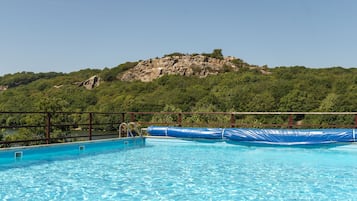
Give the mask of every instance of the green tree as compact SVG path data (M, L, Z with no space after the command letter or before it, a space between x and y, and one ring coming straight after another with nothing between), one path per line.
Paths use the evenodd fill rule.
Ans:
M310 96L307 92L294 89L285 96L281 98L280 103L279 111L297 112L300 111L311 111L313 108L314 110L314 104L312 104L314 101L313 97Z
M211 55L211 57L218 59L224 59L222 52L222 49L214 49Z
M337 104L339 97L338 95L334 93L332 93L328 94L325 98L325 99L322 100L318 109L319 111L326 112L332 112L336 110L335 105Z

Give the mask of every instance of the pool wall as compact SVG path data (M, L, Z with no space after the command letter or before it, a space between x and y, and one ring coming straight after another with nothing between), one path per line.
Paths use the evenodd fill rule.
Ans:
M104 140L88 141L82 142L78 142L63 144L59 144L43 145L27 147L11 148L4 149L0 150L0 169L5 167L6 168L15 166L28 165L28 164L54 160L69 159L77 157L80 155L89 155L106 152L114 152L119 151L130 148L136 148L145 146L145 138L139 137L133 138L127 138Z
M294 145L295 144L320 144L340 142L356 142L356 129L264 129L242 128L192 128L170 127L162 127L152 126L147 129L148 133L153 136L166 136L182 138L194 138L215 139L219 139L242 142L254 142L276 144Z

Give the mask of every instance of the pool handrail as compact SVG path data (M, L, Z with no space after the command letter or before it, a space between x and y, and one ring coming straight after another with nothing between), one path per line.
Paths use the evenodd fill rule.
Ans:
M138 134L141 138L142 137L142 133L140 129L139 131L137 124L135 122L131 122L127 123L124 122L119 125L118 133L118 137L121 138L123 131L125 132L126 130L126 137L133 137L137 136L134 134Z

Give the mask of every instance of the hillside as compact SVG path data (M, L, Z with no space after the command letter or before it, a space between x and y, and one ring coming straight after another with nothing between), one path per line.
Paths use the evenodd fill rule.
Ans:
M203 111L207 112L222 111L329 111L349 112L357 110L357 68L346 69L339 67L320 69L312 69L304 67L283 67L273 68L261 67L249 64L240 59L233 57L224 57L218 49L209 54L184 54L176 53L157 58L141 61L124 63L112 68L99 69L84 69L80 71L66 74L62 73L37 73L26 72L11 74L0 77L0 111L96 111L100 112L143 111ZM22 120L1 115L0 122L4 124L16 124ZM355 120L342 118L333 120L342 122ZM266 123L274 119L264 118L260 120ZM305 117L298 116L296 120L301 120Z
M248 70L257 71L263 74L271 74L267 66L260 67L256 65L249 64L238 58L231 56L224 57L221 49L215 49L212 53L192 54L173 53L171 54L165 55L161 58L153 58L142 61L134 62L127 62L119 65L111 69L106 68L104 70L86 69L68 74L67 77L76 78L81 78L73 81L72 84L85 87L87 89L92 89L97 86L99 86L102 81L114 81L118 80L125 81L135 81L150 82L166 75L177 75L189 77L193 76L199 78L204 78L210 75L217 75L221 73L244 71ZM60 73L50 72L46 73L20 72L14 74L10 74L0 77L0 91L4 91L10 88L27 85L40 79L49 79L67 75ZM58 88L63 87L64 84L58 83L53 87ZM87 72L93 71L92 75Z

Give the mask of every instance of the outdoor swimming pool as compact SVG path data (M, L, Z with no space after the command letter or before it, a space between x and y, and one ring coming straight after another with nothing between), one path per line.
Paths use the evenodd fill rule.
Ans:
M115 151L108 151L92 149L86 145L85 149L89 154L79 154L80 150L68 157L44 159L37 163L26 161L24 152L23 161L18 161L14 163L16 167L3 166L0 170L0 200L169 200L355 200L357 196L357 147L355 143L343 146L325 146L312 148L268 147L249 146L230 144L218 141L187 141L176 139L146 139L145 146L124 147L132 142L119 145ZM57 150L57 155L64 153Z

